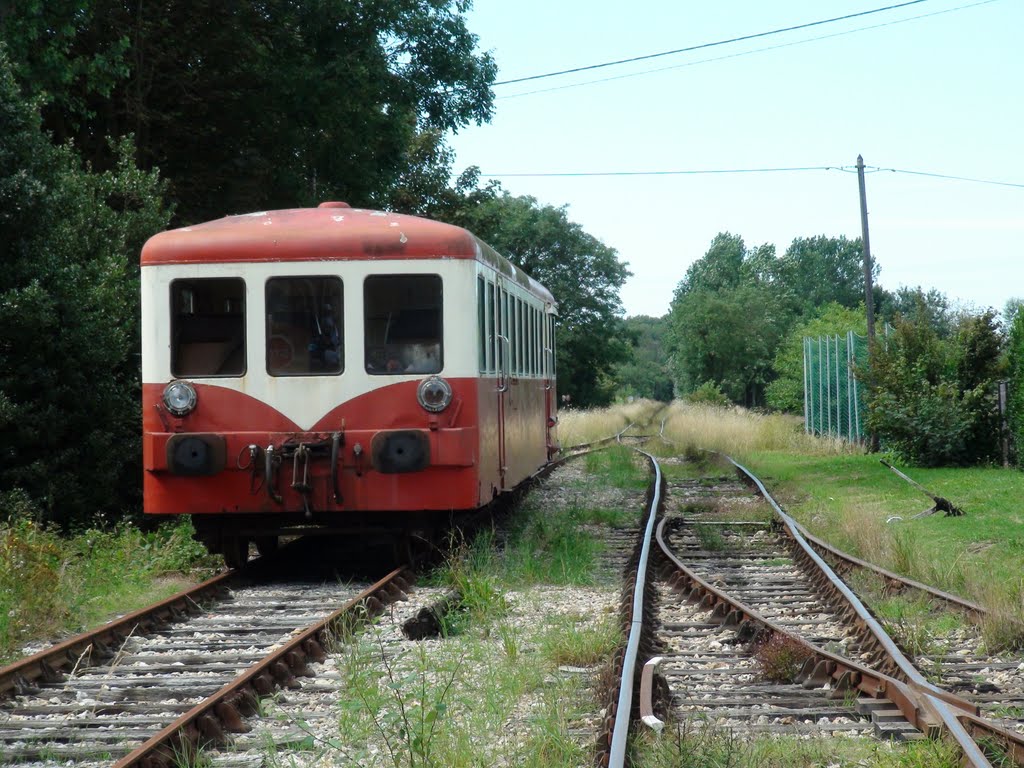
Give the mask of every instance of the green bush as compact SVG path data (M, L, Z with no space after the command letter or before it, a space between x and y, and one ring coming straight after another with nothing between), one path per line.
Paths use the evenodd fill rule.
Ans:
M1018 466L1024 466L1024 312L1016 311L1009 330L1007 348L1007 374L1009 386L1008 419L1011 436L1015 451L1015 461Z
M1001 373L1001 328L992 310L980 314L962 316L952 337L944 340L924 317L897 318L892 333L878 340L869 376L870 392L868 428L879 435L884 447L905 462L922 466L968 465L993 461L1000 451L997 408L997 380Z
M725 395L719 385L712 381L707 381L685 396L685 400L690 403L697 404L702 404L721 407L726 407L732 404L731 400Z

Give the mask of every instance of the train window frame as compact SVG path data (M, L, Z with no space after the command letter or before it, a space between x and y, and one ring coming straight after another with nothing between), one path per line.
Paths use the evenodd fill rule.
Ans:
M273 275L264 281L264 312L265 332L264 357L266 374L276 378L341 376L345 370L344 282L339 275ZM323 304L330 309L330 315L308 311L308 306L302 323L294 323L295 315L303 313L289 305L287 309L271 313L272 303L281 299L272 297L272 290L277 283L298 283L320 280L322 284L334 283L335 290L328 296L321 293L320 302L332 301L337 297L337 309L330 303ZM331 346L336 346L337 368L314 369L309 365L292 369L295 360L301 360L304 353L310 361L314 353L321 352L326 360ZM274 314L288 315L288 322L280 321L284 329L291 328L288 333L274 333ZM272 366L272 358L274 354L288 361L278 366ZM313 330L312 323L316 323L317 331ZM289 290L288 298L295 295ZM276 338L277 345L271 345Z
M168 348L170 373L176 378L241 378L247 374L248 362L247 305L247 285L242 277L210 277L179 278L171 281L168 288L170 330ZM197 296L194 287L201 284L207 285L220 284L232 284L238 289L236 295L229 295L223 290L217 292L211 300L224 303L224 312L198 312L196 306ZM182 323L183 317L205 315L207 322L191 323L193 327L186 330ZM210 322L226 317L230 322L217 322L219 333L210 334ZM185 345L191 348L186 351L196 363L192 365L181 365L181 358L186 354ZM182 341L182 336L197 336L196 340ZM232 307L229 302L238 300L240 307ZM225 371L228 364L238 362ZM184 305L187 299L187 312Z
M501 287L499 291L499 304L498 311L499 333L500 340L496 338L497 361L499 368L499 373L506 376L511 374L510 359L511 352L510 333L508 319L509 294L505 288Z
M489 280L485 280L485 314L487 334L484 340L486 359L486 363L485 372L490 373L495 372L495 346L496 342L495 335L495 285L493 281Z
M521 299L515 295L513 303L513 337L514 341L513 346L513 372L515 377L520 377L522 373L522 362L521 345L522 341L521 324Z
M426 375L443 373L444 368L444 279L438 273L377 273L364 277L362 316L363 323L364 371L371 376ZM397 318L389 311L387 317L368 314L380 297L371 297L370 292L378 282L396 282L400 280L410 281L411 285L422 283L420 290L425 290L418 306L414 300L396 301L392 298L390 303L397 307ZM415 324L412 313L421 313L420 322L428 318L437 331L416 341L408 340L390 341L389 336L393 327L399 327L404 338ZM383 339L370 338L380 322L384 320ZM436 294L427 296L431 290L436 290ZM423 289L429 283L431 288Z
M485 284L486 282L482 275L478 275L476 283L477 295L477 334L478 368L479 373L486 373L486 349L487 345Z

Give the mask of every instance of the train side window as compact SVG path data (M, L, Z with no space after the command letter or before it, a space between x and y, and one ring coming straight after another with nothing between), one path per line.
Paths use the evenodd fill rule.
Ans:
M540 373L539 368L539 363L540 359L539 350L538 315L536 308L531 308L531 313L530 317L531 325L531 351L532 355L531 364L531 373L536 376Z
M443 367L442 282L440 275L376 275L365 278L364 287L365 368L367 372L376 375L390 375L404 373L440 373Z
M343 286L340 278L327 276L303 276L299 277L280 277L268 279L265 286L266 337L266 371L273 376L338 375L344 370Z
M503 374L507 374L510 372L509 367L510 344L507 344L510 332L508 318L508 294L504 289L500 289L500 302L498 319L499 325L499 331L498 335L504 337L504 340L499 340L496 346L498 365Z
M486 365L485 370L492 373L495 369L495 364L494 349L496 332L494 327L495 301L495 287L493 283L489 281L486 284L485 298L486 302L485 310L486 334L484 342L486 357Z
M478 339L478 369L480 373L486 372L486 355L487 339L486 316L485 283L484 278L478 275L477 281Z
M521 302L517 297L513 297L511 305L512 337L512 371L515 376L521 375L521 333L520 318Z
M175 377L242 376L246 370L245 308L245 282L240 278L200 278L175 280L170 284L171 330L171 372Z

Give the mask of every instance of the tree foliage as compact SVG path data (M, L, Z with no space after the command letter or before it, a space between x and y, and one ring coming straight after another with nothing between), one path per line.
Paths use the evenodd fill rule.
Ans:
M768 244L749 251L739 236L723 233L716 236L705 256L691 265L676 290L670 314L673 365L677 390L683 395L708 382L716 385L734 402L746 405L762 405L765 387L772 377L771 364L776 347L792 320L792 310L773 273L775 262L774 248Z
M469 229L553 293L559 306L557 329L559 391L570 396L573 404L583 406L609 403L614 392L614 382L611 377L615 365L625 359L628 353L622 326L619 290L630 273L613 248L606 246L569 219L565 208L539 204L533 197L512 195L490 188L465 195L463 204L449 208L445 218Z
M146 237L166 226L169 215L155 174L136 171L129 142L113 145L114 167L102 173L89 172L70 147L53 147L41 130L37 106L21 96L0 46L0 232L0 328L0 495L29 497L44 517L65 521L83 518L96 512L116 510L133 500L139 451L137 344L138 251Z
M638 397L667 402L673 400L674 388L670 364L665 352L669 327L667 317L657 318L642 315L628 318L624 321L624 330L630 346L630 354L627 360L616 366L614 377L618 385L617 393L618 397Z
M870 391L868 427L879 435L885 447L907 462L925 466L963 465L995 460L999 451L996 381L1002 372L1001 327L994 311L961 315L950 338L942 338L923 307L915 316L895 318L893 331L878 342L868 376Z
M776 378L768 386L766 392L766 404L773 409L798 413L804 408L804 337L816 338L829 335L844 335L851 330L861 335L866 335L866 317L862 306L852 310L835 302L831 302L819 307L791 329L778 349L772 365Z
M410 164L418 132L454 130L490 118L495 64L488 54L475 52L476 37L468 32L463 15L469 3L455 0L315 0L311 2L231 0L217 3L148 5L139 0L20 0L0 20L24 89L44 96L44 123L57 141L73 140L84 156L99 168L112 168L118 160L109 148L108 137L134 136L142 168L158 168L169 183L182 221L206 220L230 213L309 204L332 198L372 204Z
M795 301L798 312L802 315L812 314L825 305L832 303L849 308L855 308L864 302L865 296L862 261L862 243L860 239L849 240L843 236L836 238L821 236L795 239L774 268L776 280L784 285ZM875 263L873 278L877 279L879 269Z

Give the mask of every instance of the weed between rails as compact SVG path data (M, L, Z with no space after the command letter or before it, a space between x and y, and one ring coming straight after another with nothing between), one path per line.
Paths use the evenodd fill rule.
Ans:
M883 743L860 739L783 737L743 740L729 730L704 721L693 720L677 724L658 736L647 730L634 738L630 748L633 768L818 768L822 766L871 766L875 768L956 768L959 764L959 755L951 745L939 739L905 743Z

